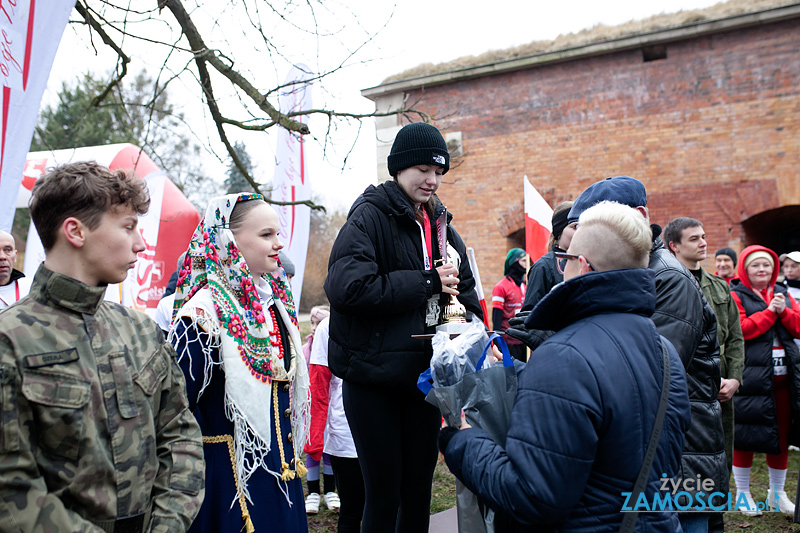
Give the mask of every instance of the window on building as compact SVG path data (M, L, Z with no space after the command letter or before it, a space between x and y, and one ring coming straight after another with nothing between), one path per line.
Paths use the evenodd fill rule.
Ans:
M666 46L662 45L656 45L654 46L647 46L642 49L643 55L643 61L646 62L665 59L667 58L667 51Z

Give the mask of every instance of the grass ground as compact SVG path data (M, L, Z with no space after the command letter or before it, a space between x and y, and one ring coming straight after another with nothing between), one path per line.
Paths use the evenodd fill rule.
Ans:
M761 517L748 517L740 513L725 513L725 531L735 533L767 533L800 532L800 524L794 524L791 516L766 511ZM751 475L751 493L756 501L763 501L767 498L768 484L768 471L764 454L756 454ZM789 464L785 488L790 499L794 500L796 492L798 477L798 468L800 464L800 452L790 452ZM731 492L735 493L735 488L731 478Z

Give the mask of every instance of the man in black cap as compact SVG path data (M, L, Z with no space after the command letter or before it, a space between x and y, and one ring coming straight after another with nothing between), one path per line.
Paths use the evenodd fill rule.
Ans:
M729 284L732 280L736 278L737 254L733 249L725 247L716 251L715 256L715 264L716 270L714 274L723 279Z
M717 399L720 386L719 347L716 329L716 319L699 286L687 269L664 247L660 226L652 224L653 244L650 254L649 268L655 272L656 298L656 309L652 319L661 334L675 346L687 372L692 412L691 423L686 433L681 464L681 487L684 480L714 480L714 490L705 492L728 492L728 474L725 453L720 404ZM594 183L577 198L568 215L569 223L576 222L584 211L602 201L615 201L637 209L649 223L646 189L639 180L626 176L616 176ZM681 513L681 524L693 531L708 531L709 513ZM693 498L700 492L699 488L689 492ZM714 501L717 506L724 502Z

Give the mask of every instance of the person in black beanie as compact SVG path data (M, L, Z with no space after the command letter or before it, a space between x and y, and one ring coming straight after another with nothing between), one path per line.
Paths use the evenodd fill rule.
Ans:
M461 257L459 269L448 263L435 267L440 256L438 229L446 210L435 194L449 168L449 152L440 131L427 123L412 123L399 130L388 157L388 170L394 179L366 189L354 203L332 249L324 287L331 306L329 334L329 369L343 380L343 403L363 474L366 497L361 532L428 532L433 474L438 456L436 441L442 416L416 387L417 376L430 365L431 342L411 336L434 333L443 305L450 295L456 296L468 311L468 319L483 320L464 243L447 219L447 242Z
M716 251L715 256L715 264L716 270L713 274L724 279L730 284L732 280L737 278L736 268L737 264L737 254L732 248L723 248Z
M554 253L565 251L569 246L577 223L569 224L567 218L573 202L565 201L555 207L552 217L552 231L549 246L550 251L539 259L529 270L525 298L522 309L523 312L531 311L540 300L557 284L563 281L563 276L557 270Z

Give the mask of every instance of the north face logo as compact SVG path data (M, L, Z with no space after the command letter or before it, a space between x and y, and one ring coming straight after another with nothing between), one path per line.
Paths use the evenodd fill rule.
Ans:
M434 154L436 155L433 155L433 162L440 165L444 166L446 164L446 160L444 156L438 154Z

